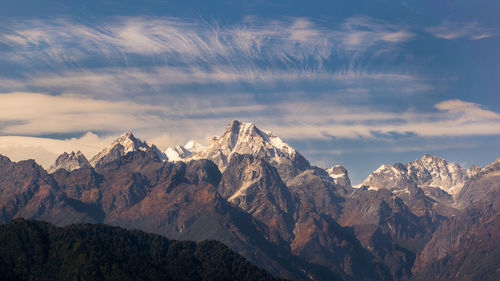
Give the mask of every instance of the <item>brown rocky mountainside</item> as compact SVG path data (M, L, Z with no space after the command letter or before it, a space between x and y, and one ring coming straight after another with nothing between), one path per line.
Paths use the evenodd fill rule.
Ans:
M209 239L219 240L245 256L252 262L276 276L284 276L300 280L314 278L324 279L335 274L326 268L308 263L290 254L287 249L271 242L267 239L270 232L267 226L239 208L231 204L219 195L216 188L222 176L213 162L206 160L198 160L187 163L172 163L159 161L155 151L134 151L116 160L101 166L98 173L91 167L86 167L69 172L62 169L50 175L34 162L30 160L14 163L5 157L1 156L0 167L1 206L0 213L2 222L7 222L16 217L44 220L61 226L83 222L97 222L143 230L178 239L199 241Z
M429 280L429 278L436 280L498 280L500 275L500 168L500 161L496 161L483 169L481 173L472 178L464 187L458 197L459 203L464 209L459 214L440 226L418 257L414 265L415 280Z
M493 198L485 198L469 207L458 215L452 218L438 229L416 260L414 268L414 280L494 280L498 280L500 273L500 201L500 192L490 193Z
M168 162L164 153L127 133L90 160L90 165L81 165L68 154L61 158L59 168L49 174L32 160L15 163L0 155L0 222L7 222L17 217L44 220L60 226L83 222L102 223L150 232L181 240L196 240L215 239L224 243L256 265L277 276L298 280L425 280L433 276L440 280L479 280L496 276L497 247L487 248L500 240L498 197L500 184L500 161L481 169L466 170L442 159L427 155L406 165L383 166L374 173L369 182L376 184L376 188L351 186L346 169L338 165L328 169L313 166L297 151L270 132L261 131L252 124L232 121L221 137L215 138L211 145L190 151L185 147L187 159L178 154L175 162Z

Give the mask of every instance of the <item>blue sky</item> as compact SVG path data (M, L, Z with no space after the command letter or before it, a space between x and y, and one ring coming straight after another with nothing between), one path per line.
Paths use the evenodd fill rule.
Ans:
M429 152L468 167L473 164L485 165L500 156L500 70L500 24L496 12L500 10L499 1L314 1L0 1L0 152L15 159L34 158L46 166L62 151L80 148L89 157L117 135L129 130L163 148L194 138L202 143L219 134L232 119L257 123L260 128L273 131L294 146L314 164L325 166L340 164L347 167L354 183L358 183L380 164L411 161Z

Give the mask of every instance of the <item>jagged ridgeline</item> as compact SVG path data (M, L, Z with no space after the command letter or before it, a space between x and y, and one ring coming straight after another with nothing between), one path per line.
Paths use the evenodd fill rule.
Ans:
M338 164L328 168L314 166L296 150L274 134L258 128L253 124L233 120L221 134L204 147L192 140L183 146L174 146L164 152L129 133L124 134L89 160L79 152L62 154L48 172L32 160L15 163L0 155L0 222L7 222L18 217L47 221L59 226L77 223L100 223L151 232L173 239L203 241L208 239L221 241L254 264L275 276L298 280L430 280L498 280L500 247L500 164L500 158L486 167L473 166L469 170L435 156L427 155L406 164L382 165L359 186L352 186L346 169Z
M194 281L201 280L249 280L279 280L252 265L242 257L218 241L191 242L170 240L161 236L102 225L88 224L73 225L61 228L42 222L17 219L0 226L0 280L115 280L119 281L134 280L190 280Z

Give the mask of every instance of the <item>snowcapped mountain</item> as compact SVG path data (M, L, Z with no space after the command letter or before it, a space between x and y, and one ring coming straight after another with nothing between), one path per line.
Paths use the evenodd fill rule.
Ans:
M222 135L218 137L214 137L209 145L205 148L201 148L197 151L186 157L185 160L204 159L209 159L215 162L220 169L224 171L231 157L234 153L243 154L249 154L255 157L264 158L271 162L274 166L278 166L281 162L290 162L296 169L304 169L309 167L308 161L293 148L284 142L277 136L273 133L260 130L252 123L247 123L236 120L230 123Z
M64 169L70 172L71 171L84 167L86 167L90 166L90 164L86 157L79 151L77 152L72 152L69 154L65 152L58 157L55 162L48 170L49 173L53 173L56 171L60 169Z
M474 165L470 170L465 169L454 163L449 163L444 159L431 155L425 155L421 158L413 161L405 165L398 163L391 165L385 164L381 166L371 174L363 181L362 185L367 186L373 189L401 189L413 184L422 187L435 187L443 190L450 194L454 194L458 193L465 183L467 179L478 173L481 169Z
M170 161L182 161L182 159L187 157L191 155L192 153L200 151L205 147L193 140L192 140L188 142L183 146L177 145L176 146L167 148L164 153Z
M104 163L110 162L119 158L131 152L136 151L146 151L150 149L154 150L162 161L168 161L167 156L162 152L154 145L149 146L146 142L142 141L134 136L131 132L127 132L118 138L110 145L104 149L96 155L90 160L90 164L94 167L98 167Z

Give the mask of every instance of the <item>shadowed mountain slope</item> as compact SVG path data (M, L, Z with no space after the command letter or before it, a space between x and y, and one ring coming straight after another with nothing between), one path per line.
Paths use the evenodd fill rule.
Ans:
M137 231L128 231L124 229L102 225L85 224L68 226L64 228L55 227L47 223L18 219L0 226L0 273L3 280L198 280L278 280L253 265L221 243L216 241L191 242L170 240L160 236Z

